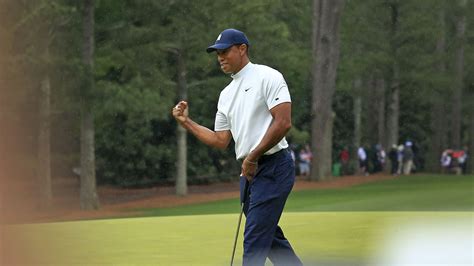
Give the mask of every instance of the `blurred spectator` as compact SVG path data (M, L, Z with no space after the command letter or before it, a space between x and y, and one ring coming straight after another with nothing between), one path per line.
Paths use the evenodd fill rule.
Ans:
M378 170L377 161L377 155L376 146L374 145L370 148L366 149L368 160L368 172L370 173L374 173L380 171Z
M340 151L339 158L341 163L342 171L342 175L345 175L349 173L349 163L350 155L347 146L345 146L341 152Z
M360 174L368 175L368 160L366 151L364 147L362 146L358 148L358 153L357 151L359 162L359 168Z
M466 162L467 156L464 150L453 150L451 156L452 158L450 167L452 171L454 171L455 174L459 174L458 175L463 173L463 168Z
M383 171L384 166L385 162L386 154L381 144L376 144L375 149L376 153L375 154L376 160L374 166L374 172L378 172Z
M402 174L403 162L403 154L404 148L403 144L400 144L397 149L397 156L398 166L397 173L398 175Z
M450 173L452 172L459 175L460 174L465 174L466 168L467 156L468 158L467 152L464 150L457 150L447 149L442 152L442 153L440 161L441 162L442 170L443 173Z
M464 152L462 156L459 161L460 162L460 166L462 171L462 174L467 174L467 169L468 153L468 148L466 147L464 147L463 152Z
M391 150L390 150L388 155L391 165L391 169L390 173L393 175L397 175L398 167L398 154L397 145L395 144L393 144Z
M444 150L442 153L441 159L440 160L443 174L444 173L449 173L450 171L452 159L451 155L452 151L453 150L447 149L449 150Z
M413 154L413 162L411 172L421 171L421 170L423 167L423 162L422 157L424 156L420 156L420 147L416 144L418 143L414 142L411 148L412 148Z
M312 158L312 154L310 148L308 144L306 144L304 148L302 148L299 154L300 163L299 164L300 174L304 176L305 176L309 175L310 171L310 166Z
M407 141L405 144L405 146L403 152L403 173L404 175L408 175L412 172L414 154L412 149L412 145L413 145L411 141Z

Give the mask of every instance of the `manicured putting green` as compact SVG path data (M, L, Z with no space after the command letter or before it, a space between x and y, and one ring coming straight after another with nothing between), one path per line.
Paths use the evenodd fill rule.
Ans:
M435 236L440 232L446 235L456 235L461 241L466 235L472 249L474 199L473 194L473 176L431 175L416 175L340 189L298 191L291 194L280 223L286 235L306 265L366 265L381 252L387 238L403 233L408 223L419 224L412 233L418 235L414 240L435 239L431 242L420 244L424 247L432 243L445 243ZM140 209L138 215L151 217L143 217L13 226L4 227L2 233L4 248L3 255L19 258L18 264L69 265L196 265L217 266L229 264L240 209L237 198L221 201L170 208ZM236 266L241 263L242 233L237 247ZM444 255L451 246L442 247L438 255ZM430 230L430 223L443 220L440 227L436 222ZM461 250L468 245L460 245L452 251ZM410 245L411 241L400 246ZM408 251L401 249L400 254ZM453 243L464 243L457 240ZM137 215L135 209L132 215ZM0 262L10 262L6 259Z
M22 251L22 262L49 265L207 265L229 265L238 214L223 214L221 215L200 215L99 220L43 224L14 226L8 227L5 232L7 239L23 240L21 246L11 247ZM307 265L322 263L340 263L337 265L362 265L372 259L381 247L381 241L391 232L397 229L399 225L408 223L413 220L430 221L444 219L449 221L472 220L472 212L302 212L284 213L281 223L287 237L292 243L295 249ZM236 265L241 264L242 244L242 237L240 236L237 251Z

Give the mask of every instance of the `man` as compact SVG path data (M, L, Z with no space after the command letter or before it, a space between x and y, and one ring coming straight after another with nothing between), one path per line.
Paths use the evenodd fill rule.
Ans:
M395 144L393 144L388 156L391 163L391 174L393 175L397 175L398 163L398 152L397 145Z
M340 151L339 158L341 163L342 169L342 175L347 175L349 172L349 166L350 154L348 149L347 146L344 146L344 147L341 152Z
M172 114L181 125L204 143L210 146L222 149L226 148L233 137L235 144L236 158L242 163L241 176L241 195L244 195L243 188L246 181L250 183L248 196L245 200L244 211L247 218L245 227L243 265L264 265L267 256L275 265L302 265L278 224L284 206L295 180L295 170L285 137L291 126L291 98L285 81L281 73L269 67L251 63L248 56L249 41L243 32L233 29L226 29L218 37L214 44L207 48L208 54L215 51L222 71L227 74L231 74L232 82L220 93L215 120L215 129L211 130L198 124L190 119L187 112L188 102L181 101L172 109Z
M308 144L306 144L304 148L302 148L299 154L300 162L299 166L300 168L300 174L304 176L308 176L310 173L310 167L312 159L312 153L310 148Z
M359 169L361 174L368 175L368 161L367 154L364 147L362 146L358 148L358 153L357 151L359 162Z
M414 155L413 151L412 146L413 145L411 141L406 141L405 146L403 152L403 174L406 175L410 175L413 167L413 163Z

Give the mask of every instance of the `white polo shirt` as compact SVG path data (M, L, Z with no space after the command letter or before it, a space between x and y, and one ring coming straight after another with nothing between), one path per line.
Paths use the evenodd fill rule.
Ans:
M245 158L260 143L273 120L270 110L277 105L286 102L291 102L289 91L286 83L281 73L276 70L263 65L249 63L237 73L231 76L233 80L228 86L221 91L218 103L218 108L215 120L215 131L219 131L230 130L235 143L236 158L241 159ZM265 153L267 155L272 154L289 146L284 137L279 143Z

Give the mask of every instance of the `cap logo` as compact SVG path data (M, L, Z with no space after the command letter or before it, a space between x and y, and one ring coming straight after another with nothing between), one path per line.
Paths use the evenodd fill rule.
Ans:
M221 38L222 34L218 34L220 35L218 36L216 41L219 41Z

